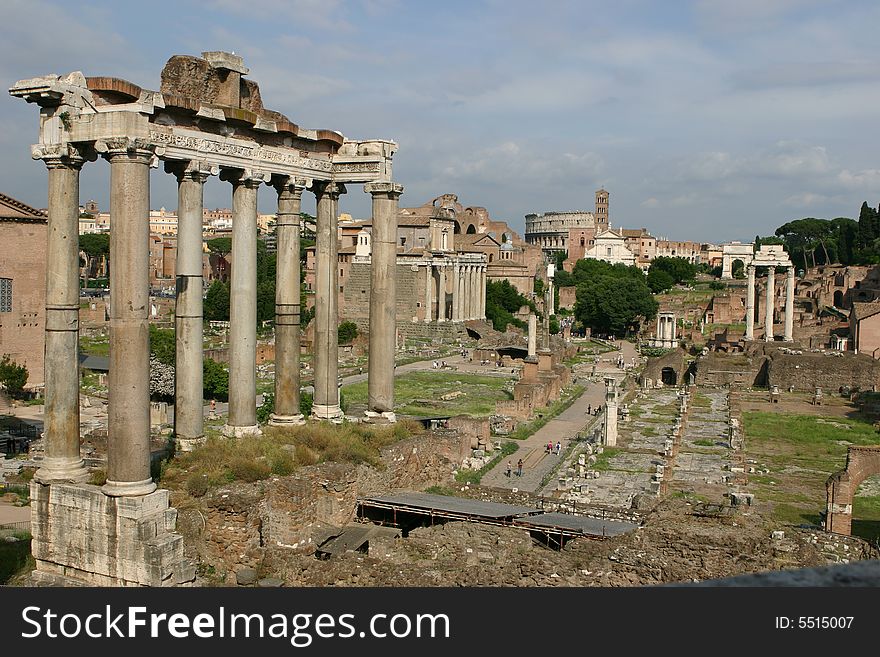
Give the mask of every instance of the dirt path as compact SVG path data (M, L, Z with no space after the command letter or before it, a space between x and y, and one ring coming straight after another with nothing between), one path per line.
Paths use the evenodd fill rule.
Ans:
M594 417L587 414L588 408L602 405L604 401L605 386L601 374L612 372L622 379L622 371L615 366L618 355L622 352L625 362L630 362L637 354L634 344L623 341L621 351L607 352L597 364L597 380L588 384L584 392L567 409L551 420L531 436L521 442L518 450L507 459L503 459L498 465L482 477L481 485L503 488L515 488L526 491L535 492L539 489L545 476L559 465L561 457L554 453L546 454L545 446L551 441L555 446L557 441L562 442L562 453L579 431L592 428L593 424L601 422L601 416ZM509 459L515 471L517 462L521 457L524 463L522 476L506 477L506 466Z

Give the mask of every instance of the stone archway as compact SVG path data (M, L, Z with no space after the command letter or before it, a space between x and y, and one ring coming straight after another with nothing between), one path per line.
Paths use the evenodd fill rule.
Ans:
M674 368L670 367L664 367L661 371L661 382L665 385L669 386L673 386L677 385L677 374Z
M754 244L751 243L745 244L735 242L722 245L722 279L733 279L732 269L734 260L741 260L746 268L754 259Z
M842 308L844 301L844 293L840 290L835 290L833 297L833 305L838 308Z
M476 234L476 228L474 224L469 224L466 230L466 234Z
M852 446L848 448L846 467L832 475L826 482L826 493L827 499L826 506L825 531L847 535L851 535L852 523L852 510L853 498L859 485L868 477L880 473L880 445L874 446Z

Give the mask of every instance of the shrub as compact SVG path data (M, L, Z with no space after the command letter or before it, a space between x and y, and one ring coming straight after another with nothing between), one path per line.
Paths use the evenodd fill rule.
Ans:
M268 478L271 473L270 467L264 460L255 460L245 457L236 457L229 463L229 470L235 479L250 483Z
M351 344L351 343L358 335L357 325L353 322L349 321L345 321L338 325L338 344L343 345Z
M203 474L193 473L186 481L185 487L188 493L193 497L202 497L207 493L209 486L208 477Z

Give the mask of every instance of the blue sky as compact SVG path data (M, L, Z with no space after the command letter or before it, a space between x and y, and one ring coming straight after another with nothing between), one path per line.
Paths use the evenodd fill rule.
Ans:
M407 187L401 205L419 205L444 192L457 193L462 204L483 206L521 231L528 212L594 208L594 191L602 185L611 192L611 225L649 228L656 236L711 241L752 238L794 218L856 216L861 202L880 203L880 2L799 0L551 2L485 0L481 2L409 2L390 0L179 0L175 2L68 2L2 0L0 72L8 87L18 79L73 70L125 78L146 88L159 89L159 73L169 55L228 49L244 57L267 105L303 127L336 129L352 138L389 138L399 142L394 178ZM37 140L37 108L5 95L0 101L0 190L41 208L46 204L45 166L29 159L29 145ZM84 169L81 193L108 208L109 165L99 160ZM156 171L153 178L152 207L176 207L174 178ZM369 197L353 186L339 204L342 211L361 217L369 214ZM206 206L229 207L230 187L214 178L206 185ZM274 191L260 190L260 211L272 212Z

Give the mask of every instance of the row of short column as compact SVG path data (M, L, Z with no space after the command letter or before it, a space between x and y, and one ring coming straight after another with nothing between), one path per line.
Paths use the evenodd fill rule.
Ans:
M425 276L425 322L464 321L485 318L485 302L486 272L485 265L456 263L439 265L429 263L426 267ZM447 302L447 272L451 279L452 296L450 309ZM436 300L436 311L434 305Z
M155 154L151 146L128 138L95 143L95 147L110 163L111 264L110 357L108 408L108 471L104 492L112 497L150 494L156 487L150 475L149 366L149 177ZM274 424L288 424L303 420L299 410L300 370L300 198L307 181L229 168L220 177L233 185L233 261L230 302L229 413L225 433L233 437L259 433L256 417L256 249L257 189L270 181L278 193L278 253L276 291L276 367ZM84 481L89 477L79 453L79 280L78 275L79 173L86 159L80 151L72 150L46 159L49 187L46 298L45 457L34 479L42 483ZM176 329L175 434L182 449L189 449L203 440L203 366L202 247L203 186L208 177L220 170L198 162L168 161L165 168L178 179L178 229ZM372 194L376 245L373 257L370 346L369 409L393 421L393 374L394 370L396 230L397 204L403 186L388 182L366 184L365 191ZM345 187L331 182L317 182L312 186L317 198L317 280L315 330L315 402L313 415L321 420L341 417L337 379L337 201Z
M787 267L784 316L784 329L783 342L793 342L793 320L795 279L793 265ZM765 341L769 342L774 340L773 323L775 304L775 266L769 266L766 284L766 295L764 324L765 328ZM755 312L755 265L748 265L747 271L746 318L746 327L745 340L754 340Z

